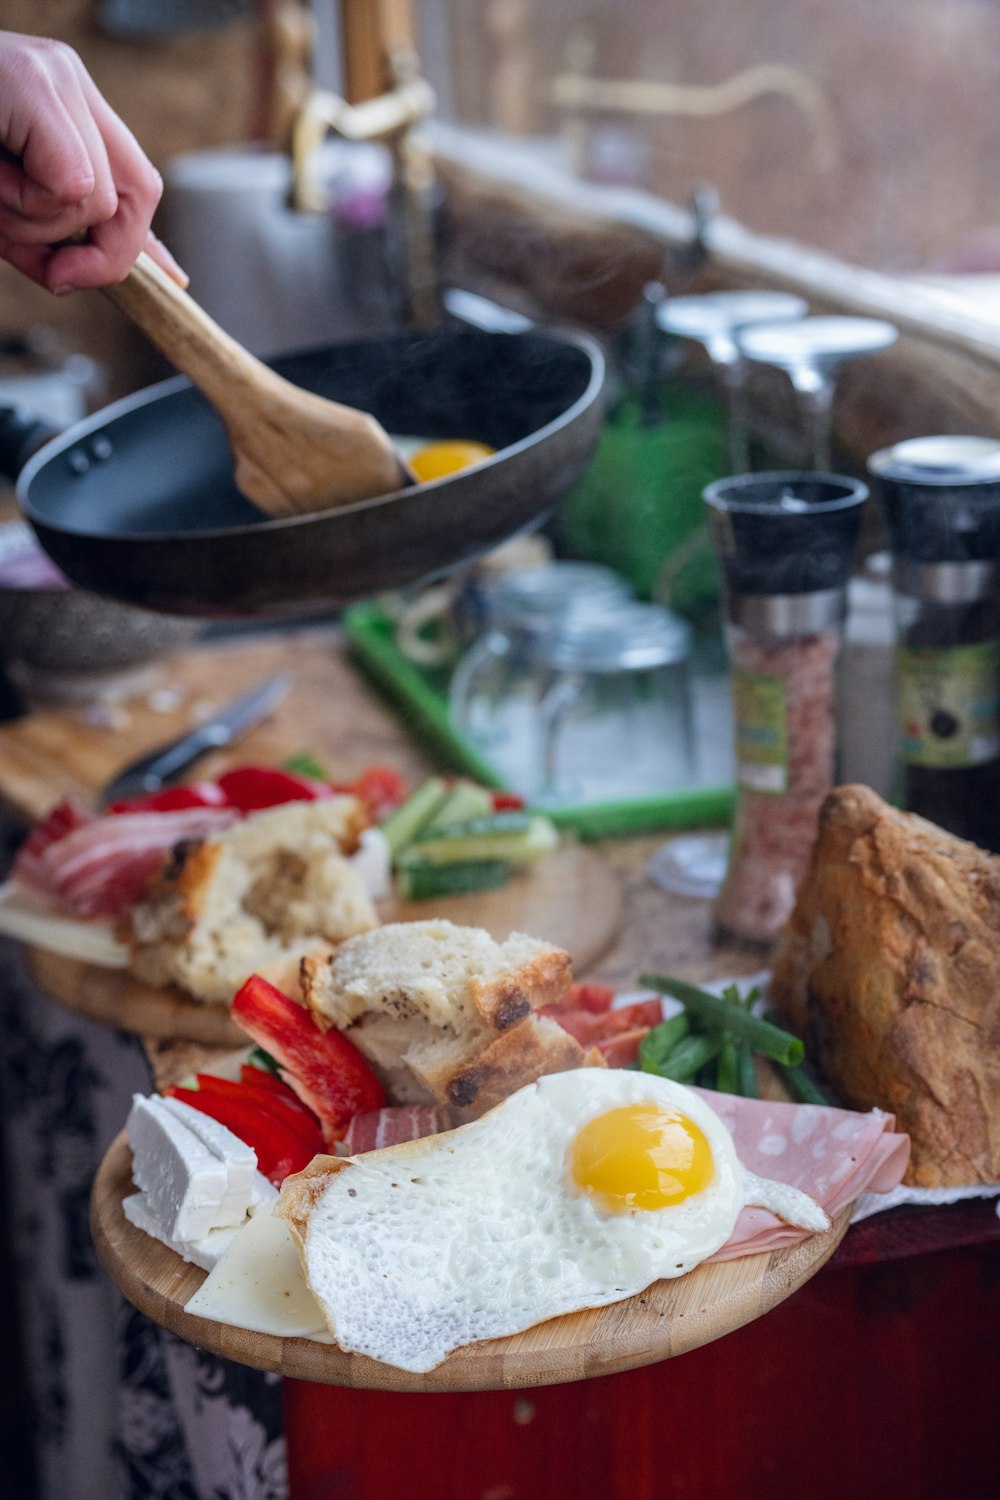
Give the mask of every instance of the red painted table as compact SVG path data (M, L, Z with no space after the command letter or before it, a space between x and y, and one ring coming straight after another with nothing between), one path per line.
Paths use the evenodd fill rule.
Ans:
M943 1209L905 1209L865 1221L852 1229L831 1262L789 1300L758 1321L675 1360L596 1380L524 1391L415 1396L285 1382L285 1413L291 1500L691 1500L995 1500L1000 1493L1000 1224L992 1203L976 1202Z

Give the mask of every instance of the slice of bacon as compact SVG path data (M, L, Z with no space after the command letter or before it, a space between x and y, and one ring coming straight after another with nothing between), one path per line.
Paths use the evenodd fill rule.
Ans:
M11 872L12 878L31 888L51 895L47 865L42 861L46 850L75 830L95 821L95 814L91 813L78 798L68 796L57 803L42 820L36 823L21 845L13 864Z
M79 917L115 917L124 913L141 898L169 850L182 841L204 838L229 826L240 815L232 809L196 808L173 812L124 814L90 819L43 847L26 881Z
M450 1128L447 1112L438 1105L389 1106L356 1114L352 1119L343 1140L337 1146L337 1155L354 1155L439 1133Z
M640 1043L650 1030L649 1026L639 1026L599 1040L596 1044L608 1067L615 1068L631 1067L637 1062Z
M570 1006L565 999L540 1008L538 1013L552 1017L586 1049L603 1043L638 1028L648 1029L662 1021L662 1002L658 996L650 999L600 1012Z

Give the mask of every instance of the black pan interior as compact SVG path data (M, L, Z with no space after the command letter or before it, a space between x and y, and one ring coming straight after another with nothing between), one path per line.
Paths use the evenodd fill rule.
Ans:
M577 344L545 334L496 335L473 330L437 330L423 335L404 334L310 350L273 361L275 368L294 383L319 394L372 413L391 434L435 438L470 437L502 451L533 437L585 395L593 378L593 359ZM231 457L222 425L206 399L184 382L173 383L154 399L123 406L121 414L89 423L90 436L56 451L32 475L22 502L30 520L89 537L166 536L263 525L260 512L242 497L233 485Z

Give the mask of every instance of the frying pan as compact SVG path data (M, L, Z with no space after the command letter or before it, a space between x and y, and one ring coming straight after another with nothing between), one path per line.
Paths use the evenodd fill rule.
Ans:
M469 471L319 514L267 520L235 488L226 434L210 403L181 376L125 398L52 440L24 460L39 431L10 409L0 414L0 469L17 478L18 501L47 553L74 584L126 603L178 615L289 618L344 604L448 571L540 522L585 469L600 430L604 358L593 340L535 329L517 334L447 327L317 348L271 361L278 373L310 391L370 412L395 437L474 438L499 451Z

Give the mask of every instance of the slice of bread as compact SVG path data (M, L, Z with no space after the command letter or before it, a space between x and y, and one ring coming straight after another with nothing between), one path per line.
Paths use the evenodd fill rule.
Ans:
M334 943L377 926L378 918L361 878L346 856L354 851L369 816L355 797L339 796L321 801L290 803L253 814L211 839L178 846L146 898L131 914L127 936L132 948L131 972L153 984L176 983L199 1000L226 1003L251 973L261 973L283 988L297 985L300 959L322 941Z
M443 919L391 924L342 945L336 952L304 966L309 979L307 999L321 1021L345 1029L372 1009L402 1018L419 1017L433 1025L454 1028L480 1024L503 1032L536 1008L562 998L572 979L569 954L543 941L514 932L501 944L483 929L458 925Z
M302 994L320 1023L344 1030L371 1061L395 1103L438 1103L447 1106L456 1121L476 1117L508 1094L545 1073L581 1066L588 1060L581 1046L554 1021L532 1014L536 1008L559 999L571 983L571 961L565 952L537 939L515 933L499 944L484 930L435 920L389 925L343 942L334 952L307 956L302 963Z

